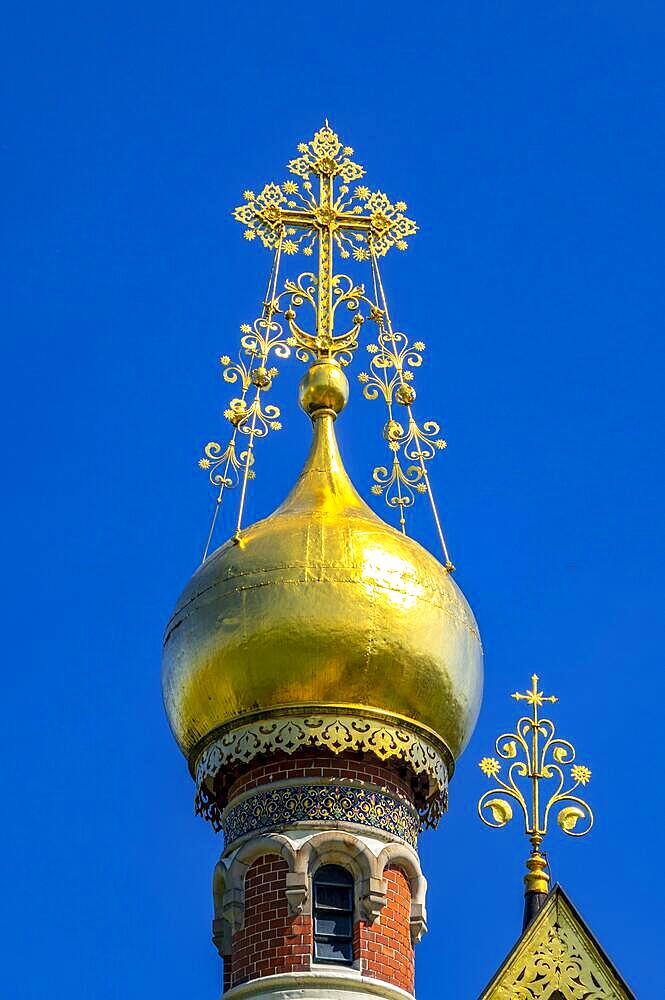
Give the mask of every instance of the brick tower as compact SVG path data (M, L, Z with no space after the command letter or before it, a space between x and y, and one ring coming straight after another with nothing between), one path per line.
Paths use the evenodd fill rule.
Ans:
M224 996L235 998L407 998L414 995L414 949L426 929L426 884L416 848L420 829L436 826L446 806L449 776L475 724L482 691L482 652L474 615L453 579L426 466L435 453L437 425L416 423L411 369L419 366L423 346L392 330L377 259L415 230L401 205L359 186L351 196L348 183L364 173L327 124L288 166L301 180L266 186L257 198L251 191L235 216L274 253L262 317L244 330L239 364L223 358L226 379L243 387L226 412L233 432L227 449L211 441L201 462L218 491L213 528L226 490L238 484L240 501L234 536L209 555L211 531L203 563L183 591L165 633L162 681L168 719L195 778L197 811L224 834L224 848L213 874L213 940L224 962ZM310 365L300 385L300 403L314 428L310 454L290 495L269 517L245 528L241 519L257 441L279 426L277 408L263 403L276 374L270 356L285 357L292 347ZM375 469L375 484L399 515L401 531L388 525L359 497L343 466L335 436L335 421L347 403L349 388L343 369L357 346L364 302L379 331L368 372L360 375L368 399L384 396L389 413L384 431L393 469ZM406 534L405 512L421 491L429 498L445 558L443 564ZM347 257L349 240L355 240L357 262L370 261L375 296L332 270L333 250ZM319 245L319 271L278 286L281 256ZM354 312L349 330L337 330L334 313L342 301ZM298 313L303 305L313 305L315 330L308 334ZM392 412L401 406L406 430ZM319 180L318 202L313 193L312 175Z

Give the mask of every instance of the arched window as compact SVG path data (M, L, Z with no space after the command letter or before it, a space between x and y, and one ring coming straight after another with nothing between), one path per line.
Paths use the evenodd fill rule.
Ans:
M353 877L344 868L334 865L326 865L317 870L313 879L314 951L314 961L342 964L353 964Z

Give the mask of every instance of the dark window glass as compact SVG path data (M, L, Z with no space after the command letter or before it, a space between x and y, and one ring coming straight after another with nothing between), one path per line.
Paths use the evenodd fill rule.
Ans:
M314 960L322 962L332 962L340 964L351 964L353 960L352 929L353 917L353 878L346 870L338 866L328 865L322 867L315 873L313 882L314 936Z

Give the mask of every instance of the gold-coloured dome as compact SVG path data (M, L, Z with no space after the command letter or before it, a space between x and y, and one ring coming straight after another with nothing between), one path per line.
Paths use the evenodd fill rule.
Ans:
M311 709L373 713L435 733L456 758L464 747L476 721L482 693L482 651L476 622L465 598L443 566L418 543L385 524L359 497L342 464L334 433L335 410L313 406L314 439L311 452L293 491L273 514L243 531L240 540L224 543L195 573L179 600L165 635L162 681L164 699L173 734L192 764L216 731L244 718ZM311 385L300 390L311 401Z

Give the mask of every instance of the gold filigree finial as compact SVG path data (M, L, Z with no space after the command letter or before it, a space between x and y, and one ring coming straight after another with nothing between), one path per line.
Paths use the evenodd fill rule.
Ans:
M407 238L417 231L417 225L404 214L407 208L404 202L392 202L382 191L372 191L365 185L350 186L365 175L364 167L352 160L354 149L343 144L327 121L309 142L297 145L298 156L288 163L289 172L300 179L266 184L257 195L252 189L244 191L244 203L233 211L234 218L245 226L244 237L251 241L258 238L265 248L274 249L280 242L284 255L303 254L310 257L318 245L318 274L305 272L287 288L292 304L284 313L299 348L301 361L339 356L343 364L357 345L357 332L364 318L356 311L351 328L342 334L334 333L335 313L342 302L353 312L364 299L364 285L355 285L346 275L334 275L333 252L336 246L341 258L369 261L372 252L380 258L392 248L407 250ZM316 330L311 334L297 324L295 309L306 302L316 313ZM318 180L318 191L314 187L312 176Z
M541 717L539 711L545 703L556 703L558 699L552 695L545 695L538 687L539 677L534 673L530 690L511 695L517 701L525 701L531 709L531 714L520 718L513 732L500 735L495 744L498 757L510 762L504 779L498 776L503 766L496 757L484 757L479 763L480 769L495 785L478 800L478 814L484 823L493 828L501 828L514 817L511 802L517 802L522 810L526 833L533 848L526 864L525 893L547 894L549 887L546 858L539 850L547 831L551 809L557 809L557 823L566 835L579 837L589 833L594 821L592 809L576 792L579 787L587 784L592 774L588 767L575 763L576 751L571 743L555 736L555 726L551 720ZM542 795L542 782L555 782L549 798Z
M233 429L227 444L209 440L198 463L218 493L202 560L208 557L222 501L227 491L240 487L234 539L240 541L248 484L255 476L255 443L281 427L279 406L264 403L278 372L272 361L293 354L302 362L313 363L317 379L306 377L302 401L309 413L322 393L322 378L331 393L333 381L338 389L347 383L339 368L351 362L367 317L378 326L377 343L368 345L370 373L359 374L366 398L375 399L382 394L388 412L384 432L391 463L374 468L372 493L385 499L390 508L397 511L402 532L406 535L406 514L419 494L428 498L448 572L453 570L427 467L437 452L447 447L434 420L415 421L413 370L421 366L424 343L393 329L378 262L390 249L407 250L407 239L419 229L402 201L391 202L385 193L360 183L366 169L354 160L354 149L344 144L326 121L310 141L297 145L298 155L287 164L293 179L267 184L257 193L246 189L243 203L233 211L234 218L243 224L247 241L259 240L273 255L262 312L252 325L242 324L241 352L237 361L223 354L224 381L238 385L238 393L223 412ZM308 258L318 251L318 269L282 279L281 272L285 259L300 252ZM369 264L373 290L334 269L338 258ZM349 389L332 394L342 410Z

